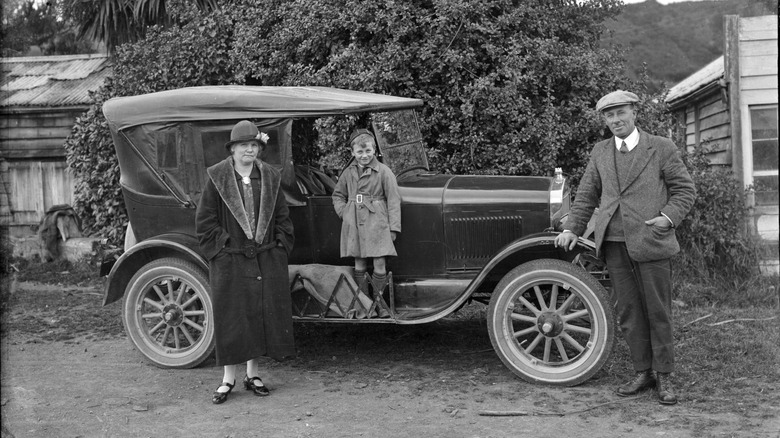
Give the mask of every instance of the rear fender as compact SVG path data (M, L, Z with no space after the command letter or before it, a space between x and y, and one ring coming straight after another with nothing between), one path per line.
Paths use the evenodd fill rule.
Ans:
M176 257L193 262L208 274L208 263L202 255L197 252L198 242L195 237L182 234L171 234L158 236L136 244L122 254L113 265L109 274L104 291L104 306L121 299L128 283L138 270L153 260L166 257Z

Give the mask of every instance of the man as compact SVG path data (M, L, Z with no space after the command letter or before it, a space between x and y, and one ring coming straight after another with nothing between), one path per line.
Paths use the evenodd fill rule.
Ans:
M672 405L678 402L670 377L674 363L671 305L671 257L679 251L674 228L679 225L694 203L696 194L693 182L672 141L640 130L635 126L638 97L634 93L618 90L601 97L596 106L614 137L597 143L593 149L564 230L555 240L555 245L569 251L575 247L578 237L583 234L595 208L600 207L595 222L595 239L597 254L603 254L610 274L620 327L629 348L636 375L633 379L617 389L618 396L629 396L656 385L660 404Z

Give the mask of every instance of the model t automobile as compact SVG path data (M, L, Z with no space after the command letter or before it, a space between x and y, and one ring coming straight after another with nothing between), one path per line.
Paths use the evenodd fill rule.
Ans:
M376 135L379 158L395 172L402 200L402 231L395 243L398 255L389 259L390 293L381 298L390 316L355 318L352 310L361 303L359 292L351 289L353 300L342 299L310 277L306 288L300 288L301 276L290 277L294 296L293 319L303 322L423 324L446 317L471 301L487 304L487 327L495 352L511 371L527 381L558 385L577 385L595 374L608 358L615 337L612 307L603 284L605 276L594 260L592 242L581 238L575 251L563 252L552 243L569 209L570 186L560 172L543 177L461 176L436 173L429 166L415 110L423 105L422 100L320 87L274 87L218 86L189 88L108 100L102 107L111 131L121 171L121 186L129 219L124 252L112 264L105 290L104 305L122 299L123 322L130 340L148 360L164 368L196 367L210 355L214 346L213 319L208 280L208 262L201 253L195 233L195 209L207 177L205 169L226 157L224 146L236 121L248 119L271 137L261 158L282 171L283 188L295 229L296 244L289 260L292 267L319 266L346 269L353 261L339 257L340 222L330 200L336 176L310 160L315 119L353 117Z

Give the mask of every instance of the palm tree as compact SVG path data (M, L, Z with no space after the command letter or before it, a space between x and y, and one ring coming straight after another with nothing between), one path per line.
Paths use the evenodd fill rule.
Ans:
M110 52L123 43L136 41L144 36L146 29L153 25L169 25L173 20L171 12L166 6L166 0L66 0L65 8L66 12L78 25L80 36L105 43ZM218 8L218 0L196 0L193 5L202 11L210 11Z

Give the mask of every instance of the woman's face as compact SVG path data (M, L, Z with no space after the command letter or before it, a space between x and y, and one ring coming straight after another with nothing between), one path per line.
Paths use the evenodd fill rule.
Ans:
M232 157L235 163L247 165L252 164L256 159L259 153L260 148L258 142L250 140L233 144L230 149Z

